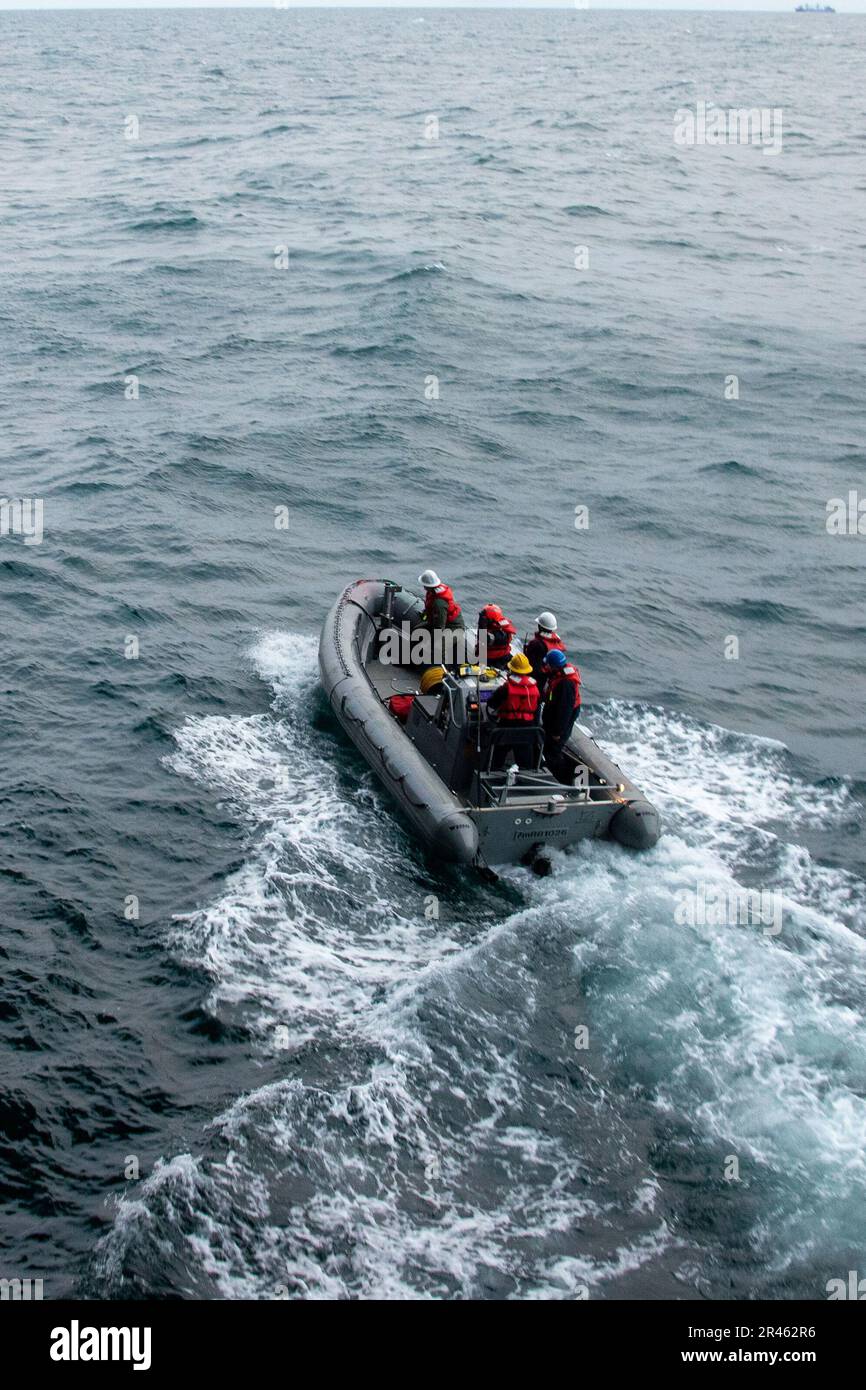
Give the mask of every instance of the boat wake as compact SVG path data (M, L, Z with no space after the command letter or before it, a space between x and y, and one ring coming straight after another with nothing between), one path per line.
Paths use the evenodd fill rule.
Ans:
M215 902L172 923L170 945L180 960L209 973L208 1009L220 1020L242 1024L271 1079L215 1117L197 1152L168 1157L120 1208L94 1262L97 1287L108 1297L167 1286L195 1297L520 1298L822 1296L825 1279L844 1273L862 1245L866 1191L866 1032L861 1011L866 979L864 881L812 858L802 840L855 822L859 807L845 784L810 785L783 746L642 706L610 702L591 723L604 748L636 774L662 812L667 834L654 851L640 857L603 842L554 856L554 873L542 881L515 867L493 888L429 868L332 722L315 684L315 640L273 632L258 640L251 659L273 691L272 715L191 719L179 730L171 764L178 774L215 788L249 827L244 862ZM678 919L683 901L731 900L749 888L775 895L782 929Z

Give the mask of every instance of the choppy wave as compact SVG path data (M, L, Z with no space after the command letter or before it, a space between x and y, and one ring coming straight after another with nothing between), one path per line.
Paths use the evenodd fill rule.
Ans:
M26 1087L0 1086L0 1110L30 1136L1 1157L17 1205L1 1237L6 1264L47 1273L46 1297L74 1291L113 1191L127 1191L88 1274L91 1293L271 1294L550 1297L816 1296L860 1238L863 936L862 538L828 536L824 508L862 476L861 371L851 309L862 272L862 197L849 99L864 66L864 28L840 15L804 63L796 16L496 10L405 12L224 10L0 12L7 115L3 241L5 493L45 498L45 544L3 536L4 716L16 774L1 796L7 858L1 1035L27 1069ZM669 835L646 861L598 844L562 859L544 884L515 870L489 886L430 867L317 695L309 633L346 579L378 571L408 581L429 562L453 580L462 602L499 600L520 625L552 606L582 663L591 722L663 806ZM747 105L777 104L764 75L782 70L797 129L776 161L753 149L675 148L672 115L701 70L723 72ZM684 885L774 892L783 931L678 926L671 918ZM147 1178L126 1187L118 1149L134 1148ZM738 634L742 659L724 662L726 634ZM726 1153L740 1158L740 1181L721 1177Z
M177 733L176 772L219 787L251 828L248 856L216 903L175 925L175 950L212 976L210 1010L246 1019L264 1053L283 1055L287 1075L239 1098L213 1125L206 1152L170 1158L121 1209L98 1260L106 1289L118 1291L170 1230L192 1272L188 1291L230 1297L567 1297L600 1295L642 1276L664 1289L702 1288L693 1266L696 1229L683 1236L665 1165L674 1150L693 1169L765 1285L810 1271L860 1237L866 1182L866 1027L855 1002L866 984L863 884L840 871L818 867L787 835L803 824L838 825L850 812L848 788L800 782L783 745L618 701L604 711L604 741L662 805L669 833L649 856L630 856L615 846L592 844L560 857L547 881L510 871L518 906L467 914L460 892L434 884L439 921L424 915L432 897L417 860L396 857L404 834L361 767L340 771L348 754L317 705L312 641L273 632L258 640L253 661L275 696L269 716L191 719ZM700 882L725 890L756 882L781 894L785 922L778 938L752 927L676 925L676 890ZM732 1155L741 1167L736 1215L724 1172ZM575 1049L574 1029L589 1027L589 1049ZM697 1244L714 1245L708 1218Z

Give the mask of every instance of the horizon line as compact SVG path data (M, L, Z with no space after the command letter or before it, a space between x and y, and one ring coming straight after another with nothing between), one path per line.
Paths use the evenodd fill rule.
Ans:
M246 3L210 3L206 0L149 0L145 2L93 4L42 3L7 5L0 0L0 13L29 13L39 11L59 12L67 10L95 12L125 12L131 10L243 10L252 9L273 10L315 9L376 10L382 9L471 10L518 9L527 10L574 10L580 12L611 10L619 12L638 11L666 13L712 13L716 14L745 13L786 14L802 12L802 6L782 2L775 5L712 5L704 4L672 5L645 3L577 3L573 0L553 0L549 3L534 3L530 0L484 0L479 3L462 3L456 0L385 0L374 0L370 3L345 3L341 0L278 0L250 0ZM862 10L839 9L828 7L833 14L862 15ZM813 0L809 7L812 12L821 12L820 0Z

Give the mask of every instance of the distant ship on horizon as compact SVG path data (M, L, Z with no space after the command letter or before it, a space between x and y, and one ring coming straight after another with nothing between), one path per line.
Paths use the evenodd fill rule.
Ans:
M795 6L795 12L822 13L835 13L835 9L831 5L819 4L811 4L806 3Z

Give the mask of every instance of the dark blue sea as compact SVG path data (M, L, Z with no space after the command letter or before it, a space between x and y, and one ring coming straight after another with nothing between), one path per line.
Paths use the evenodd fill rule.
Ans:
M864 486L865 17L811 14L285 10L0 13L0 395L3 498L44 500L42 543L0 536L3 758L0 923L0 1276L44 1278L46 1298L824 1299L827 1281L866 1268L866 898L863 836L866 535L828 531L828 503ZM584 675L584 724L661 807L667 834L645 857L600 842L559 857L546 880L515 867L492 883L431 865L335 722L317 684L317 635L324 613L349 579L387 575L408 584L433 564L469 612L497 600L522 630L551 607ZM783 147L677 145L675 111L701 102L782 110ZM761 889L784 905L783 931L675 921L679 892Z

